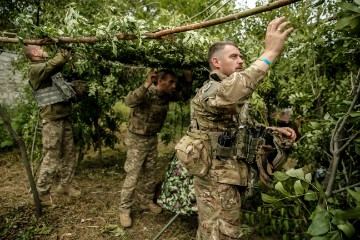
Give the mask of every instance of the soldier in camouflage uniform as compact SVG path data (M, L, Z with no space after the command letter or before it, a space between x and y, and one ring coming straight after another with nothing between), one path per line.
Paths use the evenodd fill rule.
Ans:
M239 124L237 120L238 111L260 83L265 76L271 62L273 62L283 49L285 39L293 29L291 28L285 29L289 22L284 22L284 17L272 20L268 26L265 41L265 50L261 57L243 71L243 62L238 48L233 42L219 42L212 45L209 50L208 59L211 67L210 80L205 83L191 102L192 114L192 128L207 133L210 137L214 135L218 137L222 133L232 132ZM196 240L239 239L242 235L240 216L241 201L238 186L247 186L248 178L247 164L236 157L221 158L215 153L216 145L212 144L212 156L211 165L206 175L202 177L195 176L194 185L197 202L199 223ZM294 141L296 133L290 128L271 128ZM214 143L218 143L217 137Z
M48 201L50 197L50 190L55 172L59 171L60 183L56 190L55 194L67 194L73 196L80 196L80 191L73 188L71 185L73 179L76 162L76 150L74 144L72 129L68 118L71 112L71 103L67 101L64 101L41 107L40 110L40 115L42 126L43 159L40 170L39 176L37 182L37 188L41 200ZM32 61L29 71L29 82L34 92L47 88L52 86L52 76L61 71L62 66L67 62L70 57L69 52L63 50L57 53L53 58L46 60L48 54L41 46L33 45L24 46L25 55Z
M160 213L162 209L153 202L155 187L155 171L157 159L157 134L161 129L165 120L169 106L169 102L176 101L184 101L190 98L192 89L192 79L190 70L184 70L185 81L181 84L183 89L176 89L174 72L167 70L161 70L157 72L149 71L145 84L129 93L125 99L125 104L131 108L130 117L128 123L128 132L125 141L126 146L128 147L127 158L124 168L127 174L121 190L120 215L121 226L130 227L132 223L130 215L132 205L133 205L134 192L138 185L139 195L142 209L148 209L155 213ZM141 183L137 184L140 177L141 177Z

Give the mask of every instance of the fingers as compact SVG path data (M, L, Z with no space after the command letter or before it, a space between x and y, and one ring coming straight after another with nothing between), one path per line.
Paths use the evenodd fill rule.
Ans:
M293 27L287 29L282 33L286 36L288 35L295 29Z
M285 134L290 140L294 141L296 139L296 135L295 131L291 128L287 127L282 128L286 131L286 134Z
M286 127L282 127L281 128L277 128L273 129L284 135L292 141L295 141L296 137L296 133L292 128Z
M273 19L269 24L268 26L268 30L272 31L276 31L281 23L285 20L285 19L284 15L283 17Z
M153 70L155 69L152 69L147 73L146 86L147 87L153 83L156 79L157 74L155 73L157 72Z
M291 23L288 21L286 22L284 22L278 25L277 30L278 31L283 31L286 27L287 26Z
M273 19L269 24L267 28L268 31L274 32L278 31L286 34L283 35L287 35L294 30L293 29L293 28L286 29L286 28L290 23L289 21L283 22L285 19L284 15L283 17Z

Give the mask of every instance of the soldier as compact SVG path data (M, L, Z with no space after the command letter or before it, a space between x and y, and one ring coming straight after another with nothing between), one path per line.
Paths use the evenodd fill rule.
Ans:
M58 88L54 86L55 76L66 88L67 86L60 73L63 65L67 62L70 57L70 53L64 50L57 53L53 58L46 60L48 53L44 50L42 46L34 45L28 45L24 47L24 53L32 62L29 69L29 82L31 86L36 100L40 109L40 115L42 127L43 161L42 160L39 176L37 182L37 189L42 202L46 202L50 200L50 191L54 173L59 170L60 182L55 192L56 195L64 194L77 197L82 193L71 186L74 174L76 163L76 150L74 144L72 129L69 121L69 117L71 112L71 103L64 98L62 93L59 92ZM73 90L69 88L66 90Z
M185 81L182 84L182 89L176 89L175 78L175 74L169 70L161 70L157 72L150 71L147 76L147 81L141 86L128 94L125 99L125 104L131 108L130 117L128 123L128 132L125 141L126 146L128 147L127 158L124 168L127 174L123 184L121 192L120 211L120 222L122 226L129 227L133 224L130 214L136 187L139 186L139 195L141 203L140 208L147 209L154 213L159 213L163 210L153 202L155 187L155 171L157 159L157 145L158 143L157 134L161 129L165 120L169 106L169 102L176 101L184 101L190 98L192 89L192 78L190 70L184 70ZM137 185L140 174L142 179L141 183Z
M199 219L199 223L196 240L239 239L242 235L240 220L240 194L237 186L247 186L248 176L247 163L232 155L234 144L227 140L239 126L237 119L239 110L263 79L270 65L282 51L285 39L294 28L286 28L290 22L284 22L285 17L273 19L268 25L265 40L265 50L258 60L251 64L247 69L243 69L243 62L238 47L232 42L217 42L210 47L208 57L211 70L209 81L205 82L191 102L191 107L193 112L192 131L206 134L210 137L211 147L211 163L205 176L194 176L194 186L196 195ZM297 138L295 132L290 128L277 128L271 127L272 131L276 131L293 141Z

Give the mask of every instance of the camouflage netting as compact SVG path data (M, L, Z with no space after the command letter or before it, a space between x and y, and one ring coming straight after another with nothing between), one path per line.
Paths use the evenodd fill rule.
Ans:
M176 155L175 155L170 163L166 172L165 179L162 185L160 195L157 201L158 204L163 208L170 211L186 215L190 215L197 211L196 203L195 192L193 185L193 177L189 175L188 171L182 164L179 160Z

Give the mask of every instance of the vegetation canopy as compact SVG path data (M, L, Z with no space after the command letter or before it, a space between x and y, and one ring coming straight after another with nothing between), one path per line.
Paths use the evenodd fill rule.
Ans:
M263 41L267 24L275 17L286 16L295 30L288 39L283 53L272 66L265 80L251 97L255 114L258 121L267 125L289 124L296 129L299 137L285 165L274 174L274 181L271 189L259 187L259 194L246 205L243 214L244 223L258 227L257 234L265 236L280 234L285 239L307 238L318 239L354 239L359 235L360 197L360 175L358 162L360 151L360 111L359 107L360 77L360 0L348 0L256 1L257 10L247 8L247 1L204 0L184 1L161 0L157 1L83 0L74 1L68 0L16 0L10 1L0 0L0 44L4 51L18 52L21 56L14 66L26 76L27 62L21 53L22 45L29 40L40 40L50 52L55 53L58 48L65 48L73 52L73 58L64 71L68 80L85 80L89 87L89 95L78 99L74 104L72 119L80 161L86 151L92 147L99 152L99 161L104 147L115 148L120 140L117 134L129 111L121 101L127 93L144 83L147 71L153 68L170 68L175 70L181 85L182 68L192 68L194 78L194 89L199 88L208 77L207 50L212 43L219 40L230 40L239 45L247 66L263 52ZM23 139L28 149L34 156L32 162L37 163L41 158L41 143L38 137L34 143L34 133L37 120L37 109L27 86L24 96L17 105L3 107L11 118L13 128ZM189 123L189 103L171 105L166 122L160 134L163 141L169 143L176 141L186 129ZM211 21L234 15L238 16L238 20L203 28L189 28L175 34L166 34L160 37L154 34L164 31ZM0 152L10 151L15 143L12 137L7 133L4 122L0 122ZM281 121L284 110L291 115L290 123ZM15 39L18 43L8 44Z

